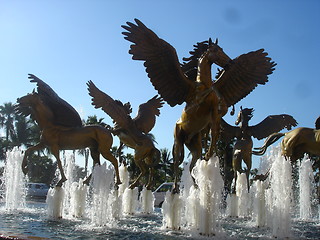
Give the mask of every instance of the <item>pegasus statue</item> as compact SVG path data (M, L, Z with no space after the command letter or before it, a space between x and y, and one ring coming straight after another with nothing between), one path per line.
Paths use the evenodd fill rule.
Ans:
M284 133L274 133L268 136L264 143L262 147L254 148L253 153L257 155L263 155L266 151L269 146L274 143L278 140L283 137L280 145L281 147L281 153L285 158L293 163L299 159L303 158L305 154L311 154L316 156L320 156L320 128L319 130L320 116L315 123L315 128L300 127Z
M246 168L245 173L246 173L248 190L249 190L249 176L252 164L252 150L253 144L252 137L260 140L267 137L272 133L278 132L285 128L289 130L293 127L297 126L296 120L290 115L285 114L275 115L271 115L267 116L264 120L257 124L249 127L249 122L253 116L254 108L243 108L241 107L235 122L235 126L230 125L222 119L221 126L221 133L220 138L223 142L228 143L235 139L235 143L233 148L232 167L234 175L234 183L232 191L233 193L237 189L235 189L237 177L237 172L244 172L241 167L242 161L246 164Z
M214 43L212 40L197 43L194 48L189 58L184 58L184 63L180 63L175 49L167 42L159 37L139 20L135 18L135 23L128 22L122 27L127 31L123 33L126 39L132 43L129 52L134 60L140 60L144 62L145 69L152 84L162 98L172 107L186 103L180 118L176 123L174 130L174 143L173 150L175 181L173 192L178 192L178 179L179 165L184 161L184 145L190 150L192 157L190 168L191 172L197 160L201 158L202 145L201 142L203 129L209 128L211 133L211 143L205 156L205 159L209 159L213 154L215 150L217 140L219 135L221 118L227 113L229 107L234 105L247 95L259 85L263 85L268 81L268 77L273 71L276 64L267 56L268 54L262 49L244 54L236 58L232 59L228 56L218 44L217 39ZM222 68L218 72L214 80L212 78L212 74L211 69L213 63Z
M140 178L147 175L149 172L149 178L146 187L149 191L152 189L154 178L153 180L155 166L160 162L160 152L154 145L152 140L148 134L154 126L156 121L156 116L160 116L160 109L164 103L160 97L156 96L148 101L140 105L137 116L132 119L130 115L132 111L130 103L123 104L121 101L112 99L110 96L98 89L92 81L87 82L89 94L92 98L92 104L96 108L100 108L112 118L115 123L112 132L114 135L118 136L121 142L134 150L134 159L135 163L139 168L141 172L129 187L132 189L136 187L139 183Z
M112 146L113 140L111 132L105 128L100 126L83 126L80 116L74 108L64 100L47 84L33 74L29 74L30 82L37 84L37 91L17 99L16 113L26 116L30 116L39 126L41 133L40 142L34 146L28 148L25 152L22 164L22 170L26 175L28 172L28 167L27 158L32 152L48 148L55 157L60 171L61 177L57 184L59 188L67 179L65 175L59 154L59 150L73 150L89 147L94 164L100 164L100 154L111 162L114 167L116 175L116 185L121 184L117 159L112 155L110 150ZM91 175L83 182L89 184Z

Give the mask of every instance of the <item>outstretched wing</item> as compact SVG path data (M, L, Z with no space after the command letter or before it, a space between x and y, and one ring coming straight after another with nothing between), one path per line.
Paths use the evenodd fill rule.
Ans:
M129 22L125 26L121 26L128 32L123 32L125 39L133 43L130 47L129 53L133 55L131 59L144 61L144 66L146 67L146 71L154 87L165 101L172 107L178 104L181 104L186 101L189 101L189 97L195 87L195 83L187 79L182 70L175 49L168 43L160 38L151 30L146 27L142 22L137 19L134 19L136 24Z
M214 83L214 85L223 96L228 107L235 104L239 101L246 96L258 86L258 84L264 85L268 80L268 75L272 74L275 68L276 64L267 56L268 54L262 49L256 51L250 52L246 54L241 55L233 60L228 64L224 68L219 74L219 78Z
M295 119L290 115L284 114L280 114L282 115L271 115L267 117L261 122L257 125L248 127L248 131L250 135L251 135L259 140L260 140L270 135L270 134L278 132L285 128L288 130L291 130L291 128L297 126L297 123Z
M131 109L123 105L121 101L112 99L110 96L98 89L92 81L90 81L87 83L89 94L92 98L92 105L96 108L100 108L112 118L114 122L115 122L122 128L123 128L127 129L130 125L131 122L132 124L132 120L130 116Z
M138 113L136 117L132 120L135 122L137 128L141 131L147 134L154 127L156 119L157 118L155 117L160 115L160 108L162 107L163 103L162 99L157 96L155 96L145 103L141 104L139 107Z
M219 135L220 140L221 140L226 143L230 143L234 138L240 136L241 132L241 130L239 127L235 126L233 126L229 124L222 118L221 120L220 127L220 137Z
M54 117L53 124L68 127L81 127L82 123L81 119L77 111L68 103L57 95L57 94L50 86L40 79L33 74L29 74L30 83L31 82L37 83L37 91L42 101L50 108L53 113Z

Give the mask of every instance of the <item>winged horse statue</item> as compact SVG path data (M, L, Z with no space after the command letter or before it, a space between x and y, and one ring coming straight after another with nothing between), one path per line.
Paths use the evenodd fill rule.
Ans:
M294 162L303 157L305 153L320 156L320 118L319 116L315 123L315 128L300 127L285 133L274 133L268 136L263 145L263 146L257 148L252 152L257 155L263 155L266 151L269 146L274 143L278 140L283 137L280 145L281 147L281 152L284 157L292 162Z
M237 179L237 172L243 172L241 165L243 160L246 165L246 169L245 171L247 179L247 185L249 190L249 174L251 169L252 163L252 152L253 144L252 137L260 140L267 137L272 133L278 132L285 128L288 130L297 125L296 120L290 115L285 114L275 115L271 115L267 116L264 120L257 124L249 127L249 122L253 116L254 108L246 108L242 109L241 107L235 122L235 126L229 125L223 118L221 124L221 130L220 139L226 143L229 143L236 138L233 150L232 165L235 183ZM232 191L235 192L236 183L234 185Z
M115 124L112 130L113 134L119 137L120 141L129 147L135 150L134 155L134 159L135 163L139 168L141 172L129 187L132 189L138 185L141 178L149 173L149 178L146 187L149 191L152 189L154 178L154 167L160 162L160 152L154 145L152 140L148 134L154 126L156 121L156 116L160 116L160 108L162 107L163 103L162 99L157 96L154 97L139 106L138 114L135 118L131 118L130 114L132 111L130 103L123 104L121 101L112 99L110 96L98 89L92 81L87 82L90 97L92 97L92 104L96 108L100 108L112 118Z
M184 146L185 144L192 154L190 172L201 155L202 147L201 140L202 136L201 131L209 126L211 132L211 144L205 156L207 160L213 155L219 134L221 118L227 113L229 107L235 104L256 88L258 84L265 84L268 80L268 75L272 73L276 64L267 56L268 54L262 49L244 54L232 60L218 44L218 41L212 42L211 40L198 43L194 46L194 51L190 52L191 56L185 59L184 63L180 64L176 51L171 45L164 40L158 37L153 31L148 28L138 19L134 19L135 23L128 22L122 27L127 31L122 33L125 35L125 39L133 43L130 47L129 54L133 55L131 59L144 61L144 66L152 84L164 100L172 107L184 103L186 104L180 118L176 123L174 130L174 143L173 150L175 181L173 192L178 192L178 168L184 159ZM213 81L211 69L213 63L223 68L218 71L216 78Z
M112 146L113 140L111 132L107 129L101 126L83 126L80 116L74 108L64 100L60 98L50 86L34 75L29 74L29 78L32 82L37 84L37 91L17 99L17 105L16 109L17 113L27 116L31 116L32 119L36 121L39 126L41 133L40 142L34 146L28 148L25 152L22 164L22 170L26 175L28 171L27 157L33 152L47 147L55 157L60 171L61 179L56 185L61 187L67 179L64 173L59 154L59 150L73 150L89 147L94 164L100 164L100 154L111 162L114 166L116 177L116 184L121 184L118 167L117 159L112 155L110 150ZM91 177L91 175L83 182L88 183Z

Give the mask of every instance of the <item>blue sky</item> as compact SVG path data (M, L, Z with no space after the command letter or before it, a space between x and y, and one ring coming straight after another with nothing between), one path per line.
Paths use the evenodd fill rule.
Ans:
M142 62L132 60L128 52L130 43L123 38L121 25L136 18L140 19L143 23L176 48L180 60L186 56L196 42L206 40L210 37L219 39L219 44L230 57L234 58L244 53L263 48L277 64L276 69L265 86L260 86L235 106L238 113L240 106L254 108L255 112L250 124L255 125L269 115L286 113L295 117L301 127L314 127L315 120L320 114L318 92L320 88L318 72L320 68L320 33L319 29L320 17L320 2L316 0L298 1L245 1L216 1L212 0L194 1L123 1L83 0L55 1L8 1L0 0L0 69L1 75L0 104L10 101L15 102L16 98L32 91L35 86L27 80L27 74L31 72L46 82L63 98L76 108L84 119L93 114L105 118L105 122L112 124L111 119L101 110L93 109L86 87L86 82L92 80L97 86L115 99L119 99L124 102L131 101L134 116L139 105L157 94L146 75ZM165 105L161 110L161 114L152 132L155 136L158 143L157 147L171 149L173 142L173 128L181 113L183 106L172 107ZM236 118L227 114L225 120L233 124ZM262 141L255 141L255 146L262 146ZM254 166L257 166L259 158L254 158Z

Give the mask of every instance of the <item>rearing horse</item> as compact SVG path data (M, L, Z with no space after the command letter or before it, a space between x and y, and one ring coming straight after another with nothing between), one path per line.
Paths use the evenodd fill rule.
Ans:
M246 165L245 174L246 172L248 191L249 189L249 176L252 164L252 149L253 145L252 136L260 140L275 132L278 132L285 128L289 130L294 126L298 125L296 121L292 116L286 114L276 115L272 115L268 116L262 121L258 124L253 126L249 126L249 122L253 116L254 108L246 108L242 109L241 107L234 125L240 125L239 127L230 125L222 119L221 128L221 134L220 139L226 143L230 143L235 137L236 139L233 149L232 166L234 177L234 183L233 187L232 192L235 192L236 183L237 179L237 172L243 172L242 167L242 161L244 161Z
M175 180L174 192L178 192L178 167L184 159L184 146L185 144L192 154L192 158L190 166L190 172L201 155L201 132L207 128L211 128L211 144L206 154L206 159L210 158L214 151L219 132L221 117L227 113L228 108L238 102L248 94L259 84L265 84L268 80L268 75L272 73L276 64L272 61L262 49L242 55L234 59L229 58L219 46L217 40L214 44L211 40L198 43L194 46L194 51L190 52L191 56L182 64L180 64L175 49L168 43L156 35L153 31L149 29L139 20L135 18L135 23L127 22L127 25L121 27L128 31L123 33L127 40L133 43L130 47L129 52L134 60L143 60L149 78L155 88L161 96L169 105L173 107L178 104L187 103L180 118L177 122L174 131L174 144L173 149ZM212 64L216 64L224 69L218 71L215 81L212 80L211 71Z
M111 162L115 168L116 180L116 184L121 184L118 167L117 159L112 155L110 150L113 142L113 138L110 131L100 126L79 126L75 127L59 125L55 124L58 118L52 110L45 102L53 101L56 104L61 104L65 106L60 106L60 110L64 108L70 111L69 107L63 102L58 103L60 100L56 97L58 97L49 86L35 76L30 74L31 82L37 82L38 86L38 93L36 92L27 95L17 99L17 112L25 116L31 115L31 118L35 120L39 126L41 133L40 142L34 146L28 148L25 152L22 164L22 169L25 174L28 172L27 163L27 158L31 152L43 149L47 147L56 158L61 175L61 179L56 185L62 187L63 182L67 180L65 175L63 169L59 154L59 150L70 150L81 149L89 147L94 164L100 164L100 154ZM65 116L73 116L66 111L64 111ZM91 174L85 182L86 184L90 180Z

